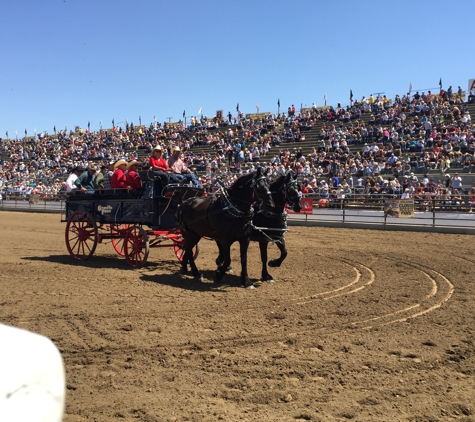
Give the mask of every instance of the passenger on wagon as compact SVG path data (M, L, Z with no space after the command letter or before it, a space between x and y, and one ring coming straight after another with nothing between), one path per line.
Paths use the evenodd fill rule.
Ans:
M128 170L126 174L126 183L131 189L133 191L137 190L142 188L142 182L138 173L137 172L138 167L140 164L140 162L135 160L130 162L129 161L128 166L127 165Z
M168 166L179 180L184 180L193 184L193 186L201 188L202 186L196 176L186 165L181 158L181 150L179 146L175 146L172 150L172 155L168 159Z
M171 171L168 166L167 162L163 157L163 150L161 146L158 145L152 149L152 156L150 157L149 162L150 168L154 171L166 172L170 172Z
M115 163L114 168L115 166L115 171L112 177L111 182L111 189L127 189L127 191L131 191L131 187L127 183L125 172L127 169L128 162L124 160L120 160Z
M88 168L75 180L75 184L77 188L77 192L80 192L90 194L94 194L94 180L96 175L97 167L93 164L89 164Z

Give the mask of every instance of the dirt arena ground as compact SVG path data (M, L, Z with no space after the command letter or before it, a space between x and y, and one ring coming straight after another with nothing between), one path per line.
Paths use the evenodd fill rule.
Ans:
M223 286L217 287L210 282L195 284L190 277L178 275L179 264L171 248L151 250L147 266L133 271L109 244L99 244L93 257L87 262L75 262L69 257L64 240L65 223L61 223L59 215L0 212L0 322L50 336L63 354L67 379L67 397L64 421L347 421L475 421L475 387L474 284L475 262L471 236L457 235L292 227L286 238L290 255L281 268L270 269L277 282L261 284L254 291L240 288L238 274L226 275ZM212 242L203 240L197 264L208 279L212 278L216 248ZM250 277L256 281L260 274L258 244L250 244ZM234 265L238 271L238 247L233 249ZM277 247L270 246L270 257L277 257Z

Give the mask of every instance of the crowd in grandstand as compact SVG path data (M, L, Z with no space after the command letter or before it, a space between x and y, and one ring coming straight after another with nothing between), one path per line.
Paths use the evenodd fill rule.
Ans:
M192 118L190 126L181 121L172 125L167 123L136 127L129 125L96 132L84 131L61 131L52 135L43 133L33 138L0 140L2 159L0 163L0 190L4 197L11 195L28 198L33 192L49 198L58 197L65 188L65 181L74 168L87 169L92 162L97 168L123 159L128 162L137 160L147 169L152 150L159 145L163 150L163 156L166 160L178 146L185 164L199 175L199 182L211 191L216 183L231 183L241 172L250 171L257 165L267 165L275 175L291 170L298 174L303 194L338 203L354 194L365 194L373 197L410 195L426 209L435 199L441 203L465 204L469 210L475 191L473 187L460 185L452 171L472 170L475 165L475 131L467 105L462 100L460 87L455 93L451 87L434 95L430 91L400 96L390 99L383 95L365 97L346 106L311 107L297 111L294 106L288 108L287 113L244 116L240 111L238 115ZM299 146L299 142L305 141L306 135L318 122L321 127L316 143L307 155ZM446 175L445 180L434 180L424 175L435 169ZM471 195L465 200L457 199L462 194Z

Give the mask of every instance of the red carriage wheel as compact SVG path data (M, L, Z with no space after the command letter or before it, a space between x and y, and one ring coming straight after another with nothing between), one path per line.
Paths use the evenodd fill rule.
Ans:
M134 268L138 268L144 265L147 260L149 252L149 243L148 236L144 229L136 225L129 228L126 233L124 241L124 254L126 259L130 266Z
M65 233L66 246L71 256L75 259L83 261L92 256L96 248L98 240L98 230L94 220L90 213L80 210L73 213L68 220Z
M178 242L174 244L174 251L176 256L180 262L182 261L185 250L184 249L184 245L182 242ZM197 244L192 248L193 259L194 261L198 257L199 251L199 245Z
M124 240L125 234L128 229L130 226L127 224L111 224L110 227L111 235L119 235L119 234L123 237L113 238L112 239L112 244L115 250L120 256L124 256Z

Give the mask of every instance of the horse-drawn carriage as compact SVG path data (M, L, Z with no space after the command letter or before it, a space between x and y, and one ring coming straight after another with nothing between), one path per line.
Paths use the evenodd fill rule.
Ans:
M219 249L218 266L214 281L219 283L231 263L230 248L235 241L240 243L242 286L253 287L247 273L247 250L251 239L259 242L263 266L262 280L273 281L267 270L267 243L276 241L281 252L281 257L270 262L269 266L279 266L287 254L283 237L287 229L284 206L287 202L298 213L302 207L296 181L289 173L280 177L270 184L262 167L254 172L241 176L228 188L223 187L215 196L203 198L204 189L174 184L165 184L159 177L144 182L143 190L136 194L109 192L70 195L66 201L65 217L61 221L67 222L65 235L67 248L72 257L78 260L85 260L92 256L98 243L109 239L117 253L124 256L129 264L136 269L147 261L150 247L172 247L181 264L182 273L186 273L188 264L195 279L203 279L194 262L199 252L198 243L202 237L216 240Z
M161 177L149 177L147 172L142 172L143 188L138 192L128 192L122 189L108 190L91 194L76 193L66 198L65 214L62 215L61 222L67 222L65 233L66 246L71 256L78 260L86 260L94 254L97 244L106 241L110 241L115 250L119 255L124 256L129 265L135 268L141 267L147 260L150 248L173 247L176 256L181 261L184 250L183 238L180 231L175 224L175 215L177 208L182 201L191 197L201 197L204 193L204 189L176 184L166 184ZM198 254L198 244L193 250L194 259Z

